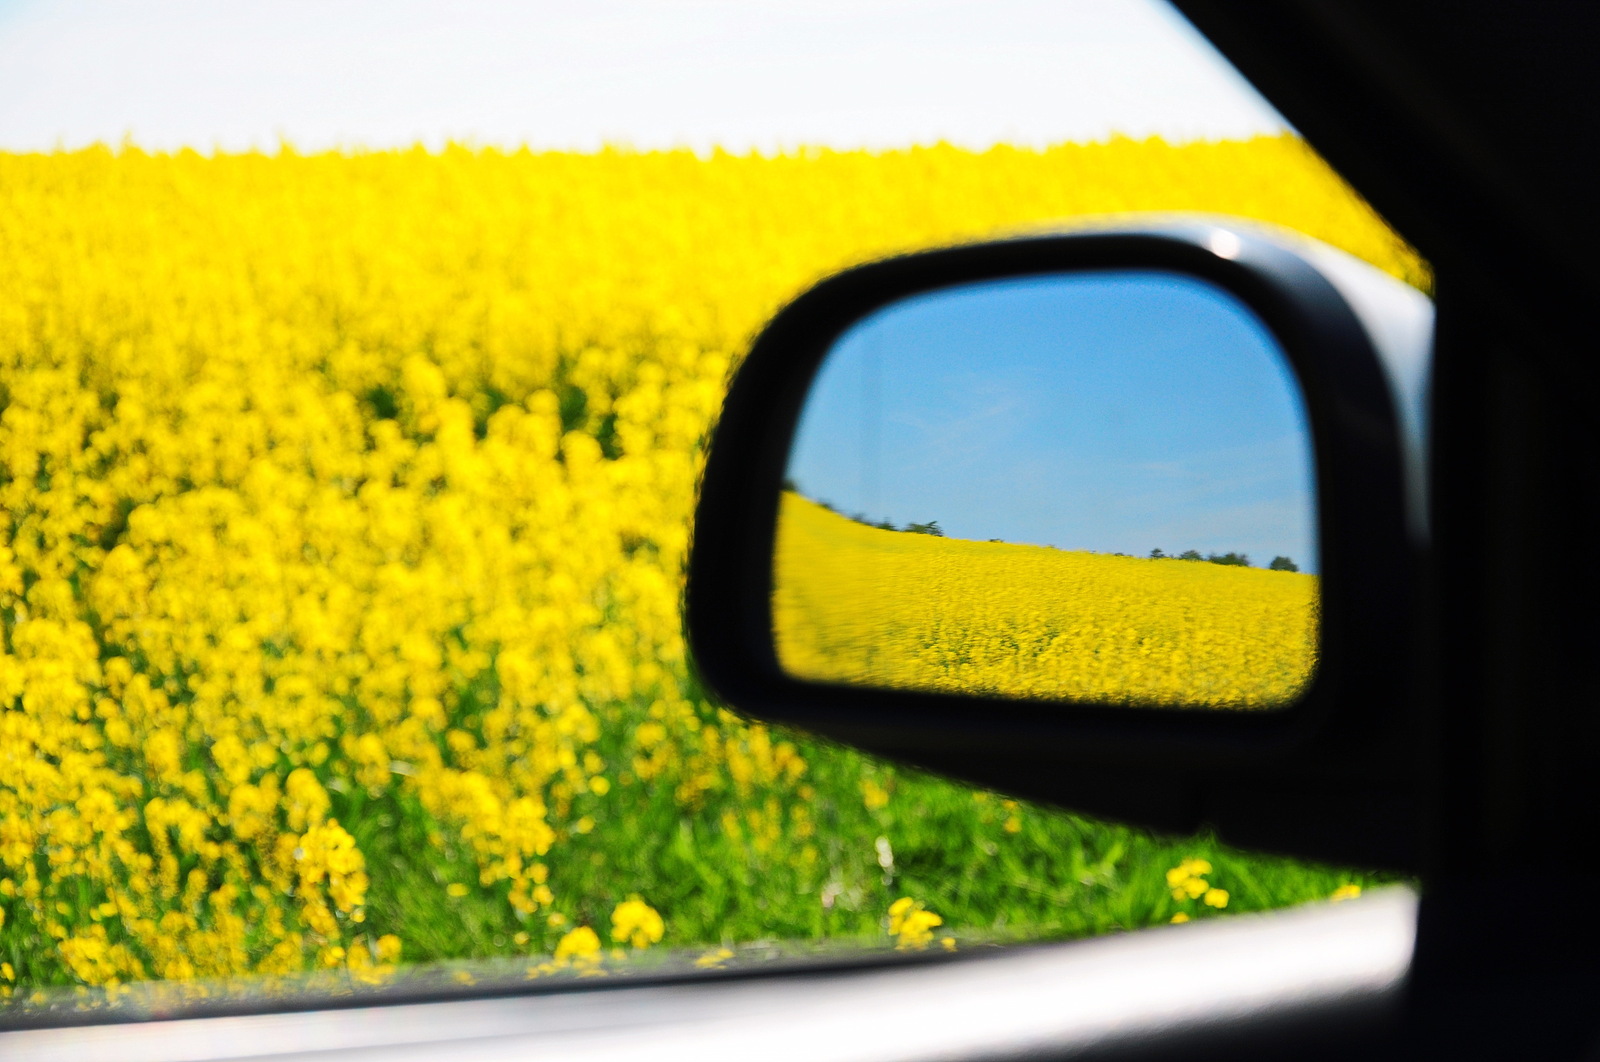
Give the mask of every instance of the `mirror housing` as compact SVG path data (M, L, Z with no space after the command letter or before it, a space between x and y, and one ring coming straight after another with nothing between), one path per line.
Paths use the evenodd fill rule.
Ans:
M1293 855L1407 870L1418 865L1417 767L1413 736L1414 596L1420 553L1426 546L1422 401L1431 342L1432 308L1427 297L1325 245L1248 222L1199 217L1167 218L929 251L862 266L825 280L783 309L759 336L731 385L712 438L696 515L686 591L686 634L704 684L739 712L1012 794L1163 831L1185 832L1209 825L1229 842ZM1320 657L1315 675L1302 697L1286 710L1266 713L1096 706L829 685L798 680L779 668L772 627L773 555L782 482L800 411L819 366L837 338L868 314L911 296L989 280L1116 269L1164 271L1208 281L1242 301L1274 333L1302 390L1311 432L1317 492L1321 579Z

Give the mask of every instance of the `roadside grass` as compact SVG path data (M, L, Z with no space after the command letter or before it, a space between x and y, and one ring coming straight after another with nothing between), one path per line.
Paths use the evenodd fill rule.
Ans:
M1342 885L1369 888L1399 880L1395 875L1322 866L1231 849L1209 835L1168 837L1018 801L921 772L896 767L842 746L791 735L807 765L803 783L786 794L771 791L755 801L732 793L685 809L671 784L620 784L592 807L593 829L561 837L562 859L551 867L552 911L519 919L497 889L480 887L473 857L414 800L395 789L376 799L350 798L339 818L350 823L371 872L366 918L375 931L401 935L407 964L551 953L562 935L580 924L603 930L611 907L633 894L645 898L666 920L663 947L687 949L761 941L824 941L886 947L886 911L898 897L913 897L944 919L935 936L952 938L956 946L1068 939L1166 924L1180 913L1196 920L1329 899ZM1211 863L1207 884L1228 891L1226 908L1173 897L1166 872L1193 858ZM619 758L643 708L618 706L599 746ZM764 844L759 821L775 810L784 834ZM796 810L811 827L795 838ZM461 897L448 894L451 883L468 887Z

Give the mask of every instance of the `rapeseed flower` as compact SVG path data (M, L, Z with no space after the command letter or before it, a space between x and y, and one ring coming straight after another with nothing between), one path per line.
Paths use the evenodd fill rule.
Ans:
M664 935L664 921L657 911L636 896L617 905L611 916L612 926L611 937L613 941L630 944L634 949L642 949L659 942Z
M1264 217L1328 240L1397 274L1425 282L1421 261L1295 139L1268 138L1241 144L1116 144L973 153L951 148L699 159L687 152L564 154L460 149L359 154L150 154L133 147L0 157L0 763L26 766L0 776L0 948L27 963L0 969L3 986L229 978L330 968L364 979L399 960L413 927L366 903L376 878L397 872L366 850L360 807L403 808L413 831L485 911L496 905L542 949L580 912L639 885L557 872L625 809L658 792L687 812L706 811L758 866L819 864L807 761L790 741L703 704L687 670L678 603L703 444L741 350L774 309L823 274L868 258L1105 209L1194 207ZM1292 654L1227 675L1205 670L1205 698L1246 708L1291 684L1306 658ZM599 935L579 926L555 944L561 962L599 962ZM917 908L894 935L919 941L938 916ZM650 919L629 915L627 942L660 940ZM1053 689L1101 681L1066 669Z
M573 964L581 967L598 963L601 957L601 944L598 936L593 929L587 926L578 926L564 935L558 943L554 953L554 959L559 964Z
M890 906L888 914L888 934L896 939L896 948L904 950L923 949L931 942L933 929L944 923L942 917L926 908L921 902L909 897L901 897Z
M1165 879L1173 900L1180 902L1190 902L1198 900L1205 906L1220 910L1227 907L1230 901L1230 894L1227 890L1213 886L1205 876L1213 873L1213 866L1207 859L1187 858L1166 872ZM1180 911L1171 918L1173 924L1190 921L1189 913Z
M780 663L799 677L819 681L1011 697L1246 709L1277 706L1292 700L1309 680L1316 658L1317 577L1311 575L1065 551L1033 545L971 541L904 533L863 525L792 491L782 496L774 570L773 623ZM1022 822L1014 814L1006 822L1006 832L1019 832Z

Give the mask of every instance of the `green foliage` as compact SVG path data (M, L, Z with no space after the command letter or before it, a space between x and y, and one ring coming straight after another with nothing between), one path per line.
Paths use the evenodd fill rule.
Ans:
M1168 555L1158 548L1149 553L1150 559L1173 559L1189 561L1203 561L1226 566L1250 567L1249 555L1241 552L1233 551L1220 554L1216 553L1202 554L1196 550L1190 549L1176 555ZM1287 558L1279 557L1274 560L1274 566L1280 561L1289 563L1292 567L1277 570L1298 571Z
M885 910L900 896L914 896L945 919L938 933L967 942L1069 938L1165 924L1181 911L1200 918L1323 900L1347 882L1371 888L1392 878L1236 852L1209 836L1166 837L1051 810L888 764L826 742L788 733L809 765L798 786L782 784L741 796L729 786L685 807L672 784L624 785L593 805L593 832L562 839L562 858L550 867L557 908L573 924L603 925L607 906L571 898L639 893L663 913L668 928L664 946L689 948L762 939L849 940L882 947ZM520 921L493 891L477 889L471 854L430 842L428 816L413 803L392 795L356 816L370 864L382 868L368 897L369 920L405 934L407 962L549 951L559 936L541 917ZM1165 872L1192 857L1214 864L1209 881L1231 895L1225 912L1172 898ZM816 832L764 847L748 824L751 809L792 819L802 806ZM644 705L616 706L605 728L605 758L623 762L629 734L647 717ZM451 900L440 883L473 884L471 894ZM728 717L701 701L707 722ZM534 941L519 947L514 936L528 930Z
M1238 552L1231 551L1224 554L1209 553L1205 559L1211 563L1228 566L1250 567L1248 555Z
M1268 570L1292 572L1297 572L1301 570L1290 557L1280 555L1274 557L1268 566Z

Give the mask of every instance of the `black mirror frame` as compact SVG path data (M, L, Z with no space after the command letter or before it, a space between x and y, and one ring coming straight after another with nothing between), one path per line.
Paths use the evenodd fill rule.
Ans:
M695 666L706 685L735 709L764 721L812 731L880 754L1026 796L1157 828L1186 830L1208 823L1237 840L1295 854L1406 868L1416 863L1406 716L1417 547L1408 537L1401 441L1394 400L1372 341L1347 302L1309 258L1259 226L1208 219L1010 239L907 255L851 269L821 282L782 310L759 335L730 388L711 440L694 525L685 602L687 635ZM819 684L790 677L777 664L771 629L772 560L781 481L801 408L819 363L846 328L889 303L930 291L989 280L1107 269L1160 270L1199 278L1232 293L1257 314L1280 343L1300 384L1313 434L1322 592L1319 664L1300 699L1280 710L1222 711L1008 700ZM1320 785L1341 790L1349 812L1306 789ZM1265 798L1279 801L1280 812L1252 807Z

